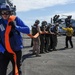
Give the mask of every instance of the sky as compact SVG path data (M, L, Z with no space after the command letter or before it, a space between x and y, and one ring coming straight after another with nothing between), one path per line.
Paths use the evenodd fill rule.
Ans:
M41 22L45 20L46 21L49 23L52 23L50 21L52 17L53 19L53 16L57 14L58 15L60 15L60 19L62 16L62 18L66 18L68 15L72 15L72 18L75 19L75 9L74 11L75 5L75 0L12 0L14 6L15 4L16 6L16 15L21 19L22 19L23 22L28 26L29 26L30 30L31 28L31 26L36 22L34 21L38 19L39 21L40 19L40 24L41 26Z

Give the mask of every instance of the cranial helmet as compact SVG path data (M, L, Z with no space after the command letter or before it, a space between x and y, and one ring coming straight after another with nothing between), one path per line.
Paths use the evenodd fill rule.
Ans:
M35 23L39 24L41 22L38 20L36 20Z
M7 10L7 11L11 11L11 9L9 5L7 4L2 4L0 7L0 11Z
M47 21L42 21L42 25L47 25Z

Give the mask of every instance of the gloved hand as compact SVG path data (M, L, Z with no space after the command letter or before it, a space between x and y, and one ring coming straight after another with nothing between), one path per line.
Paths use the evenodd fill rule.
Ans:
M8 25L11 25L13 29L15 28L15 24L12 20L11 23L10 21Z

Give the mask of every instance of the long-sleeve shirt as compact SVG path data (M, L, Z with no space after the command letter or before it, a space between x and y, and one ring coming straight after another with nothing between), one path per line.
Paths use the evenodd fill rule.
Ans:
M31 33L30 32L30 31L29 27L25 24L23 22L20 18L16 17L16 19L14 21L15 25L15 29L12 30L13 35L10 37L10 44L13 50L16 51L17 51L23 48L22 42L22 38L20 32L27 34ZM8 20L4 20L2 17L0 20L0 38L1 40L0 45L2 42L2 45L5 49L5 40L4 42L5 35L6 25L7 27ZM19 33L19 35L17 34L16 33L17 30ZM3 49L1 49L0 52L3 52Z
M66 28L62 27L62 29L66 31L66 35L68 36L72 36L74 31L72 27L68 27Z

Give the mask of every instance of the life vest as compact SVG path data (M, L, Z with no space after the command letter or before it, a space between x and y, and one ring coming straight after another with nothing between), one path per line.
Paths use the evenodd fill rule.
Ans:
M15 75L19 75L17 64L16 58L17 60L17 58L15 53L12 49L10 45L9 38L9 34L11 30L11 27L13 26L10 25L7 25L5 33L5 45L6 49L9 53L13 54L13 58L15 63ZM16 17L17 16L10 16L8 20L8 23L9 24L9 22L14 21Z
M36 35L34 34L38 33L38 26L34 25L33 27L32 25L32 35Z

